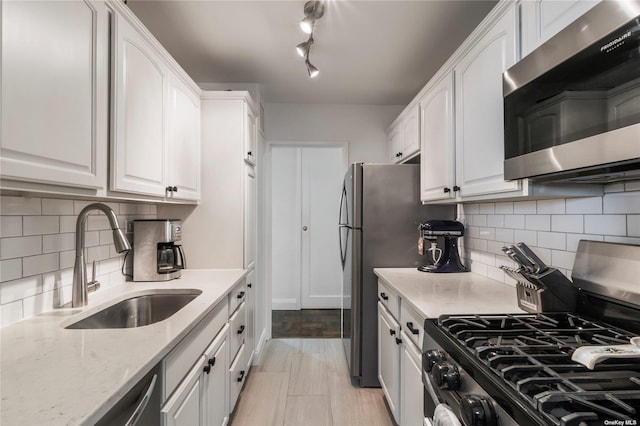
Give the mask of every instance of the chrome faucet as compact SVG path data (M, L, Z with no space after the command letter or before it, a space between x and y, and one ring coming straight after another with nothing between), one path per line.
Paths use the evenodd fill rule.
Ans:
M131 250L130 244L119 226L115 212L105 204L99 203L92 203L84 208L79 214L76 223L76 229L75 260L73 276L72 295L72 307L79 307L86 306L88 301L88 291L86 265L84 255L85 232L87 217L90 211L95 210L99 210L106 214L113 232L113 238L116 251L120 253ZM96 290L100 287L95 278L95 261L94 263L93 270L92 290Z

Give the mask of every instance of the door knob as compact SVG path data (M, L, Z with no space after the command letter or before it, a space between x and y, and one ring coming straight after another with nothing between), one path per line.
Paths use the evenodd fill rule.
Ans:
M303 228L303 231L307 231L308 229L308 227L307 226L303 226L302 230Z

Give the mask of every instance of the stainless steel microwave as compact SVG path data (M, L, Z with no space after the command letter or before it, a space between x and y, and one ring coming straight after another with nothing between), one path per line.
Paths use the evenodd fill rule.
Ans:
M504 175L506 180L525 178L543 181L603 182L640 178L640 1L603 1L508 70L503 74L505 143Z

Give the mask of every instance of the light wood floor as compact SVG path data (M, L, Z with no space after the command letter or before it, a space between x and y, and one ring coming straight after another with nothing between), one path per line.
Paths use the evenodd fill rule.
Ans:
M382 389L358 388L351 385L341 341L337 339L273 339L268 342L260 365L253 367L243 391L231 422L231 426L266 426L270 425L303 426L392 426L393 424L384 402Z

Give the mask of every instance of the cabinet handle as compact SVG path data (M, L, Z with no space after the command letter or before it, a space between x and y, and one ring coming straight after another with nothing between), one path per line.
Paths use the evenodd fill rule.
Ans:
M252 151L248 151L247 154L247 155L251 157L252 155L253 157Z
M444 187L446 188L443 188L443 191L444 193L448 193L452 190L448 187Z
M402 339L401 339L397 337L395 339L396 344L399 345L402 343Z
M167 192L173 192L173 188L172 186L168 186L165 188Z
M389 298L383 291L380 295L381 298L386 301L386 300L390 299Z
M238 382L242 382L244 378L245 374L245 372L243 369L240 373L239 377L237 379Z
M237 295L237 299L242 299L244 297L245 293L246 292L242 291Z
M459 186L455 185L453 187L453 191L456 192L460 191L461 188Z
M390 335L393 336L396 334L396 331L392 329L389 329Z
M210 365L206 365L203 367L203 371L207 374L209 374L211 370L211 366Z
M412 334L417 335L419 334L419 330L413 327L413 322L407 322L406 324L408 329L410 330Z
M247 286L248 288L252 288L252 283L248 283Z
M216 357L213 357L208 360L208 365L212 367L215 365L216 361Z
M178 188L177 186L173 186L172 188L172 192L178 192Z
M238 335L239 333L239 335L243 333L245 330L245 326L243 325L241 325L237 332Z
M403 153L401 152L399 152L398 155L400 157L402 157Z

